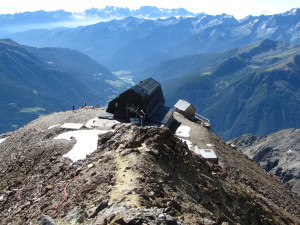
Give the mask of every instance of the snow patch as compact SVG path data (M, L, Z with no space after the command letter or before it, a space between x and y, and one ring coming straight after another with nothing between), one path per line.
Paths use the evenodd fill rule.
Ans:
M108 132L108 130L82 130L78 131L71 131L64 133L61 134L54 138L55 139L65 139L70 141L70 140L74 138L76 139L76 143L72 149L67 153L62 156L70 158L70 159L74 162L85 159L87 155L95 151L97 148L98 135L101 134Z
M84 124L74 123L64 123L61 127L61 128L70 129L78 130L82 128Z
M182 139L181 140L187 144L189 149L192 150L192 142L188 140Z
M91 129L93 124L94 124L95 120L96 122L98 118L94 118L86 122L86 124L84 126L87 128Z
M60 126L62 124L58 124L50 126L47 128L50 129Z
M294 150L288 149L287 154L290 155L294 152L292 151Z
M94 127L98 127L98 128L106 130L110 130L113 126L120 123L119 121L115 120L105 119L101 119L97 118L93 124L92 126Z
M89 168L91 168L95 166L93 165L95 164L91 163L86 166Z
M210 147L214 147L216 145L212 144L208 143L210 144L206 144L206 146Z
M7 138L6 136L5 138L2 138L0 139L0 143L4 142Z
M276 30L276 28L268 28L266 32L268 34L274 33Z
M191 128L188 126L180 126L181 127L177 127L179 128L177 129L175 134L177 134L175 135L182 138L186 138L190 136L190 132Z

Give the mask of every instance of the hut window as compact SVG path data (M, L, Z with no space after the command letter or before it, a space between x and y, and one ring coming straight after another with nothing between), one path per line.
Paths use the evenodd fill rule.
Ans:
M117 101L115 104L115 107L119 106L118 105Z

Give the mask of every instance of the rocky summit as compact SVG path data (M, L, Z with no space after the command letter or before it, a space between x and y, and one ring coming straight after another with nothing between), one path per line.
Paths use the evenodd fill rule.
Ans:
M88 225L97 224L267 224L300 224L300 203L297 196L246 156L226 143L204 126L188 120L175 112L173 124L169 128L150 126L139 127L135 125L111 120L103 120L96 118L105 110L86 107L78 110L61 112L43 116L16 131L2 135L0 139L0 216L1 224L49 224L53 225L82 224ZM218 157L218 163L209 161L194 152L196 145L198 149L212 149ZM88 154L82 156L82 152Z

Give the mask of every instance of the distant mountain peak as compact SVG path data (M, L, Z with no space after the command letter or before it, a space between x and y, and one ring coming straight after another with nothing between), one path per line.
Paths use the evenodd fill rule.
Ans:
M0 39L0 42L8 44L19 45L18 43L9 38L5 39Z
M283 15L287 15L300 16L300 8L292 8L292 9L284 13L283 14Z
M258 41L254 43L247 46L245 47L250 49L245 51L240 54L240 57L246 59L252 58L254 56L262 53L267 52L271 50L275 50L277 47L278 46L278 42L270 40L271 39L263 39L265 40Z
M275 49L277 46L278 44L279 43L270 39L265 39L263 40L262 40L259 46L259 47L269 49Z
M183 8L171 9L164 8L160 8L153 6L142 6L138 9L133 9L118 7L111 6L107 6L104 8L100 9L94 8L85 10L84 13L87 15L98 16L106 18L112 18L116 17L123 18L131 16L135 17L150 18L160 18L164 17L181 16L194 16L199 15L188 11L187 10Z

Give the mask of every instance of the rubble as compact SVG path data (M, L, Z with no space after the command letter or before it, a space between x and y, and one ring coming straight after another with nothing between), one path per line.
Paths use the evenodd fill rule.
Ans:
M129 124L115 124L110 132L99 134L96 151L92 152L83 159L74 162L63 156L72 149L77 141L57 140L53 138L66 131L59 127L47 128L53 124L76 123L84 123L99 114L100 109L85 109L59 113L42 117L13 133L1 144L0 169L1 176L0 187L0 217L3 224L53 224L57 225L78 224L90 225L95 224L253 224L300 224L299 201L275 179L266 173L256 164L228 145L204 127L182 118L175 118L179 124L191 127L189 141L204 149L209 142L219 158L219 165L208 161L189 150L188 145L173 134L172 129L155 127L139 127Z

